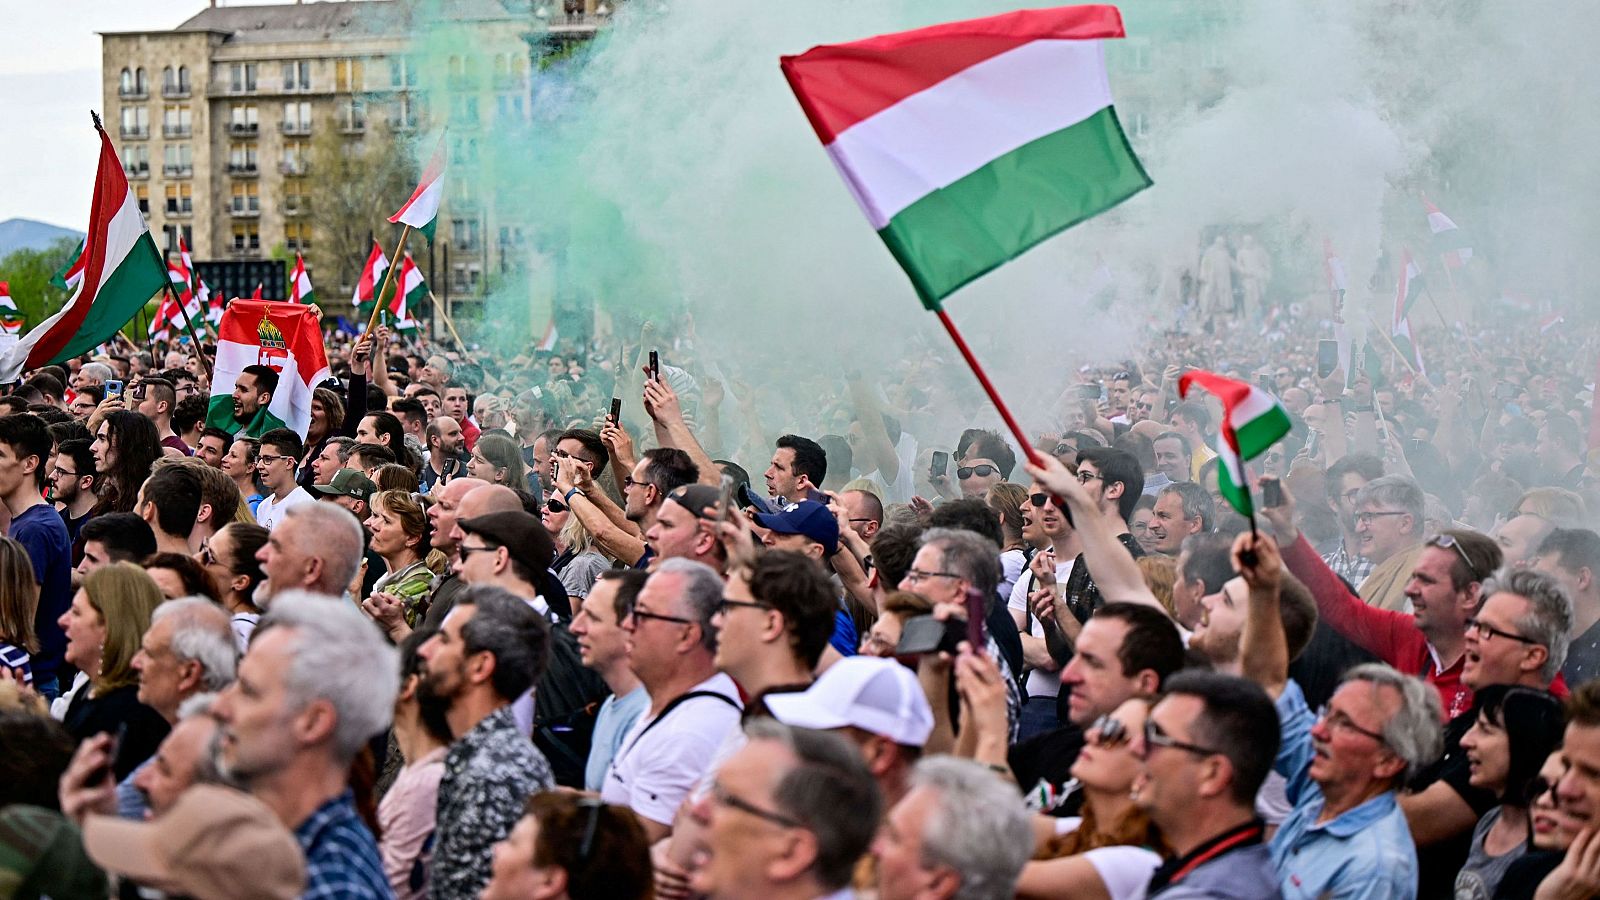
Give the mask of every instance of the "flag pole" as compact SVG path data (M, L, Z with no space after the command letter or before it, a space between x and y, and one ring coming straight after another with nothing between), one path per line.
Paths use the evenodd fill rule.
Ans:
M1006 425L1023 449L1030 463L1036 466L1042 466L1042 459L1017 422L962 336L944 309L940 307L935 310L936 314Z
M464 352L467 350L466 346L448 314L433 293L430 286L428 290L428 297L436 312L438 312L457 344L459 349Z
M408 223L404 227L396 249L387 268L384 283L374 299L374 308L367 324L366 331L372 332L377 325L380 311L383 307L383 298L393 281L396 270L400 267L403 257L405 244L413 228Z
M1375 322L1368 316L1369 325L1372 330L1376 330L1380 336L1395 355L1403 363L1413 376L1418 374L1416 370L1408 359L1398 349L1397 345L1394 344L1390 335L1377 327Z
M192 321L192 317L187 311L183 309L181 301L177 296L170 280L166 284L167 291L183 315L184 325L193 345L195 354L198 358L207 376L209 382L214 376L211 364L205 355Z

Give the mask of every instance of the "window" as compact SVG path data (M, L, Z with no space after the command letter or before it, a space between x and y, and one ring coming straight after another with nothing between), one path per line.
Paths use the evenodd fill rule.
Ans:
M147 184L142 183L132 187L141 213L148 216L150 212L149 188Z
M283 84L284 91L308 91L311 87L311 61L290 61L282 64Z
M283 148L283 160L281 169L284 174L291 175L304 175L308 169L310 150L310 144L305 141L285 141Z
M282 129L285 134L309 134L311 130L311 104L307 100L297 102L287 102L283 104L283 110Z
M299 178L291 178L285 180L283 184L284 198L284 210L286 214L295 215L302 214L309 211L310 205L306 182Z
M192 165L191 146L187 144L168 144L164 147L163 174L172 177L185 177L192 174Z
M252 92L256 91L257 63L235 63L230 66L230 90L235 93Z
M405 89L417 87L418 82L418 73L416 64L414 60L402 57L390 57L389 62L391 87L395 89Z
M307 222L290 222L285 225L285 242L287 249L299 251L309 250L311 248L312 226Z
M141 95L148 94L148 80L145 68L140 67L135 70L135 74L134 93Z
M230 133L244 135L255 134L259 131L258 108L253 104L233 104L230 109L229 129Z
M390 127L397 130L415 130L418 126L418 112L419 102L410 94L400 94L395 98L389 120Z
M476 139L470 139L452 138L450 161L454 163L475 163L478 158L478 152Z
M336 90L340 92L359 92L365 90L363 61L359 59L342 59L335 62L335 74Z
M257 148L252 144L238 142L230 144L229 155L229 172L241 174L254 172L257 167Z
M496 104L497 118L503 120L521 120L525 119L524 108L524 99L522 94L501 94L496 97Z
M147 144L135 144L124 147L122 157L126 171L131 176L140 177L147 176L149 172L149 149Z
M474 95L455 95L450 98L451 113L450 118L451 124L462 127L476 127L479 123L479 110L478 97Z
M182 138L189 137L192 133L192 110L186 105L169 105L163 107L163 137L170 138Z
M186 93L190 91L190 73L186 66L180 66L178 70L178 87L181 92Z
M476 219L453 218L451 222L452 242L457 249L466 250L474 249L478 246L480 222Z
M169 224L163 226L165 249L167 253L175 253L179 251L179 236L182 236L184 245L193 249L192 225L177 225Z
M175 184L170 183L165 186L166 210L167 215L187 215L193 212L192 194L192 187L188 182Z
M357 133L363 131L366 125L365 116L365 110L363 102L354 96L339 99L338 113L339 128L345 132Z
M119 95L126 96L134 93L134 78L131 70L125 67L121 71L119 81Z
M232 226L232 249L236 252L256 251L260 249L259 225L254 222L235 222Z
M231 194L231 212L236 215L259 213L260 209L259 187L256 181L240 181L232 183Z
M1149 131L1148 118L1145 113L1136 111L1127 113L1127 132L1131 138L1143 138L1147 136Z
M149 117L148 110L144 107L122 107L121 112L121 136L125 138L147 138L149 131Z
M163 71L163 95L171 97L180 97L187 96L190 91L189 75L187 67L181 65L175 69L169 65Z

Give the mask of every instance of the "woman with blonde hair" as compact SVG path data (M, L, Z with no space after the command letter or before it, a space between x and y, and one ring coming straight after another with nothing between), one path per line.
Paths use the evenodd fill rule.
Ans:
M90 573L58 622L68 639L63 658L79 670L79 680L51 709L74 738L80 740L99 733L122 734L120 745L112 766L114 777L119 782L153 753L170 728L163 716L137 700L139 674L132 665L154 610L164 599L154 580L134 563L120 562L106 565Z
M369 548L385 562L386 570L376 581L371 595L362 605L392 636L401 637L418 623L426 612L431 594L440 573L429 566L430 554L436 557L435 564L442 565L444 555L431 550L426 509L420 496L409 492L388 490L375 494L370 502L371 514L365 524L371 536Z
M1136 561L1147 586L1170 616L1177 618L1172 597L1177 575L1176 560L1170 557L1155 555L1146 555Z
M559 497L552 494L548 499L541 515L541 522L555 544L557 555L551 566L562 583L570 597L581 598L586 597L601 572L610 568L610 561L594 547L593 537Z
M40 650L35 630L35 617L40 591L29 556L23 547L12 538L0 537L0 664L18 681L25 685L32 685L31 656Z

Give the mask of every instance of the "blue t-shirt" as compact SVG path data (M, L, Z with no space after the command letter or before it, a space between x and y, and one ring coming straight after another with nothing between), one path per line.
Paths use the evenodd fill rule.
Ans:
M844 657L849 657L857 654L860 641L854 621L848 611L842 607L836 613L835 627L829 643Z
M12 519L9 536L23 546L29 556L41 591L34 623L41 650L31 660L34 677L47 680L55 674L64 653L66 638L57 621L71 604L71 544L66 527L57 511L48 504L41 503L26 510Z
M612 695L606 698L597 716L585 773L585 790L598 791L603 787L606 774L615 755L621 748L622 743L640 715L649 708L649 696L641 684L622 698Z

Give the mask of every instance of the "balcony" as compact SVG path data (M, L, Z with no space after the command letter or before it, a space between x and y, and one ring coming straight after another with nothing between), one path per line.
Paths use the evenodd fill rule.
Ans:
M454 215L461 216L475 216L482 210L482 201L475 196L457 196L449 199L447 205L448 210ZM476 238L471 243L477 244Z
M308 161L281 161L278 166L280 174L287 176L299 176L308 174L310 168Z
M291 251L310 251L312 248L312 241L308 240L301 240L290 238L285 239L285 248Z
M338 127L341 134L350 135L357 135L364 134L366 130L366 123L364 119L355 119L341 118L338 122Z
M469 253L477 253L481 251L482 247L480 239L475 235L453 241L451 245L451 250L456 252Z
M125 165L125 169L126 177L130 179L142 180L149 178L149 169L148 165Z
M162 93L163 98L168 99L188 99L191 95L191 89L189 84L167 84L163 86Z
M479 80L474 76L455 75L447 77L447 89L454 91L460 91L477 90L479 86Z
M193 212L192 200L185 199L181 203L169 200L164 207L167 218L187 218L192 216Z
M280 130L283 135L290 136L305 136L311 134L312 127L310 122L293 122L285 121L280 123Z
M119 99L127 101L140 101L147 100L149 96L148 88L144 87L120 87L118 93Z
M310 198L294 195L289 195L285 198L283 209L284 215L296 217L309 214L312 206Z
M261 214L259 204L245 204L235 203L230 205L229 210L230 215L234 218L243 218L250 219L259 218Z
M259 169L257 165L253 163L230 163L228 166L228 172L230 176L241 178L254 178L259 177Z
M228 127L230 136L237 137L256 137L259 133L259 123L246 123L232 122Z
M192 164L168 164L163 166L163 176L171 178L188 178L193 176L193 168Z
M256 93L257 87L256 82L213 81L209 88L209 94L226 96L233 95L247 95Z
M229 248L229 252L231 256L241 258L252 257L258 255L260 250L258 239L255 246L239 245L234 245Z
M187 138L192 136L193 130L191 125L164 125L162 127L162 134L164 138L169 139Z
M149 130L148 126L134 126L122 125L119 130L120 138L127 140L139 140L148 139L149 135Z

